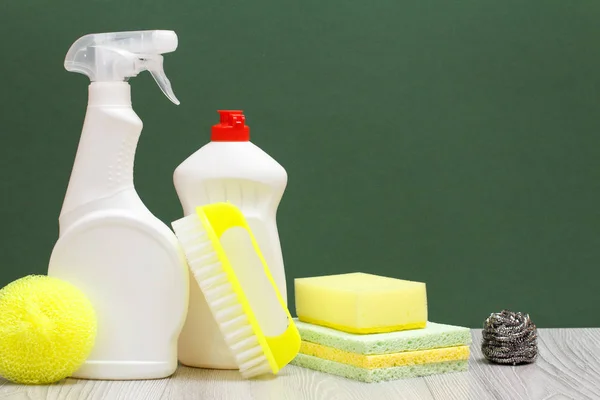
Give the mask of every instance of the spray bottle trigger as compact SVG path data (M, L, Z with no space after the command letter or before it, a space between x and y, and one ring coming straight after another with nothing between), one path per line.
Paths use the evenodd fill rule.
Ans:
M155 71L149 70L152 76L162 91L174 104L179 105L180 102L175 95L172 89L171 83L163 71Z
M164 71L163 66L163 57L160 55L154 55L144 59L145 69L150 72L150 73L162 91L174 104L179 105L180 102L175 95L172 88L171 84Z

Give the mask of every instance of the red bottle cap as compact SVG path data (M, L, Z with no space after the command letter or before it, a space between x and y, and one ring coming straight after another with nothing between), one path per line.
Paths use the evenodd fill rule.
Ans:
M249 127L245 123L245 117L242 110L218 110L220 117L220 123L212 127L212 134L211 141L231 141L235 142L244 141L249 141L250 136L249 133Z

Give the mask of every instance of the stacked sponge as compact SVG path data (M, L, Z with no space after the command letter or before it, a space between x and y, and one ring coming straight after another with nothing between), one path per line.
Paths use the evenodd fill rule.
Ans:
M425 284L361 273L295 279L297 319L296 323L302 338L300 353L291 364L366 382L374 382L466 370L471 338L469 328L427 322L427 305Z

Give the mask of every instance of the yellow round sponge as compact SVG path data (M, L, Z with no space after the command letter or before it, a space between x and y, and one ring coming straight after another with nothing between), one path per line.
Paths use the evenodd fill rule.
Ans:
M73 285L60 279L42 275L30 275L12 282L0 290L0 375L13 382L27 384L44 384L56 382L71 375L88 357L93 347L97 329L97 319L92 305L83 293Z

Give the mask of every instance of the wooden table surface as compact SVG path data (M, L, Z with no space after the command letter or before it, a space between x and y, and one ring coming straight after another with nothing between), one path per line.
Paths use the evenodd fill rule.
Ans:
M224 399L241 400L347 400L364 399L375 400L394 399L508 399L513 400L528 399L600 399L600 328L574 329L540 329L538 342L540 354L536 363L522 366L502 366L489 364L482 356L479 345L481 338L481 330L472 330L473 342L468 372L456 373L382 383L361 383L314 371L292 366L285 367L277 377L250 381L241 380L237 371L216 371L182 367L171 377L167 379L145 381L91 381L68 379L57 384L48 386L25 386L12 384L0 379L0 399L98 400L103 399L116 400L201 399L214 400Z

